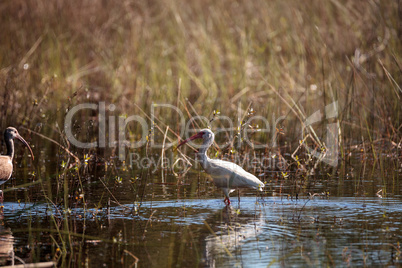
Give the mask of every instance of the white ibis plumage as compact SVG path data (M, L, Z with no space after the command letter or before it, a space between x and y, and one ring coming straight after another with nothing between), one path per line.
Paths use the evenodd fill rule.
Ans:
M246 171L241 167L231 162L209 158L206 153L208 149L214 142L214 133L208 129L204 129L180 143L177 147L179 147L188 142L197 139L203 139L203 143L199 149L197 155L197 159L203 168L213 179L214 184L219 188L221 188L225 196L224 202L228 205L230 204L229 194L239 188L254 188L261 191L265 184L258 179L258 178Z
M33 152L32 151L29 145L19 134L17 130L13 127L9 127L5 130L4 135L4 140L6 144L7 150L7 151L6 155L0 155L0 185L4 184L7 180L11 177L13 169L13 165L12 161L14 156L14 138L16 138L20 140L23 144L27 146L31 153L32 158L34 158ZM3 193L0 189L0 200L2 203L3 199Z

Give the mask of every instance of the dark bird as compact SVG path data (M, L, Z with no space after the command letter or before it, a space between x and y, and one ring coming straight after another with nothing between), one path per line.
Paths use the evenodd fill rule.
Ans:
M12 161L14 156L14 139L16 138L20 140L23 144L27 146L31 153L32 158L34 158L33 152L32 151L29 145L19 134L16 128L12 127L9 127L5 130L4 135L4 140L6 144L7 150L7 151L6 155L0 155L0 185L4 184L7 180L11 177L13 169L13 165ZM0 189L0 202L3 202L3 193Z

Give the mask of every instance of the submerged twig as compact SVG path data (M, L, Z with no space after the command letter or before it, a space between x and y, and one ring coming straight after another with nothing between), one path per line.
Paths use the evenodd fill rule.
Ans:
M164 179L164 160L165 144L166 138L169 128L169 126L167 126L166 129L164 136L162 148L161 153L161 174L163 184L165 182Z

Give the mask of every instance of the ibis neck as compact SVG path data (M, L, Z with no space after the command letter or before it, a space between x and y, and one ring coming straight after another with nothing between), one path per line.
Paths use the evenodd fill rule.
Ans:
M207 169L208 164L209 160L208 155L207 157L206 153L200 153L200 151L197 155L197 161L200 163L204 170Z
M7 153L6 155L10 157L12 159L14 155L14 143L13 139L7 139L9 140L5 140L6 145L7 149Z
M206 153L208 148L207 147L203 148L205 147L201 148L200 148L197 154L197 159L199 163L200 163L204 170L207 169L208 164L210 159L209 158Z
M200 163L204 170L207 170L210 162L210 160L207 155L207 150L212 146L214 139L213 133L212 132L212 137L206 138L206 139L204 138L202 146L199 148L197 156L197 159Z

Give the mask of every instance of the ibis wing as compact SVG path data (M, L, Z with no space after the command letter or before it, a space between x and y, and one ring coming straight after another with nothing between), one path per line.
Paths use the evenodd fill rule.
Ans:
M13 168L12 161L10 157L8 156L0 156L0 185L6 182L11 176Z
M211 175L217 187L226 188L256 188L256 189L264 187L264 184L256 177L250 173L246 171L241 167L231 162L225 161L220 160L210 159L209 164L205 169L207 173Z

